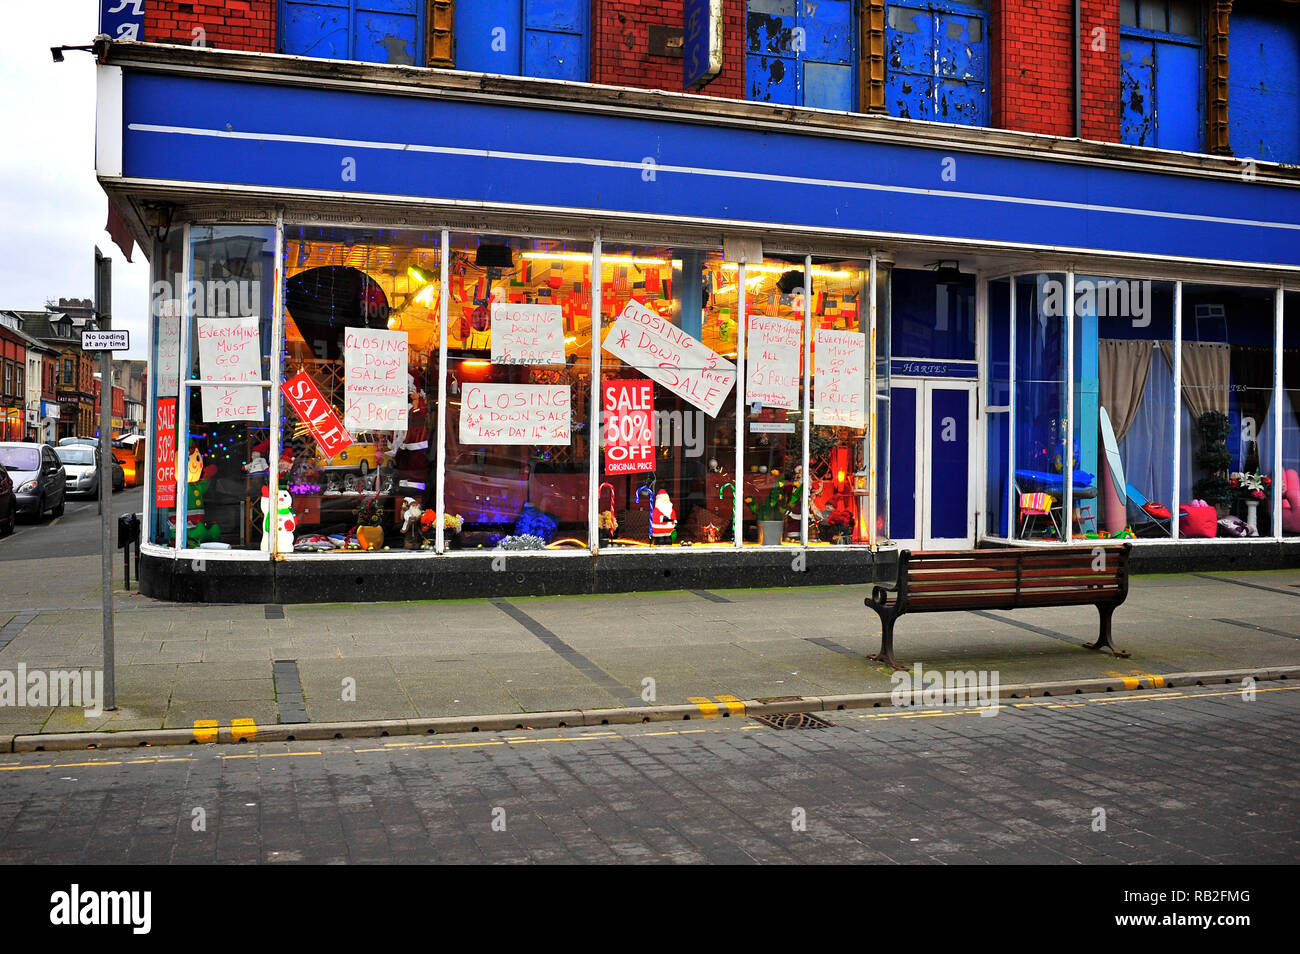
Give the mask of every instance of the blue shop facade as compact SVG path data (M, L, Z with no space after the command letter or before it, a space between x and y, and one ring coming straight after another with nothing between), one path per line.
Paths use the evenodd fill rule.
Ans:
M172 599L294 601L866 581L882 577L899 550L1062 545L1070 541L1132 538L1139 566L1288 565L1300 547L1300 177L1296 167L991 130L554 81L114 42L100 47L97 160L100 181L152 261L148 459L142 586Z

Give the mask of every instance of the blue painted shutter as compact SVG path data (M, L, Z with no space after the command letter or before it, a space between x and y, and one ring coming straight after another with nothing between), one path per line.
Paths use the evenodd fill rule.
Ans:
M1295 20L1296 14L1234 11L1231 16L1229 34L1229 143L1236 157L1300 164L1300 23Z
M454 17L455 59L457 68L469 71L510 75L519 75L521 71L522 53L522 23L521 0L474 0L457 4Z
M424 0L327 0L309 3L298 0L282 0L278 30L280 51L289 54L322 58L409 65L418 65L423 62Z
M854 76L854 21L852 0L749 0L746 21L746 95L749 100L849 111L856 107Z
M886 101L889 114L900 117L978 126L989 126L987 17L982 11L939 8L924 0L889 3L887 13Z
M528 76L585 82L589 76L589 56L587 43L588 0L525 0L523 74Z
M1145 38L1121 37L1121 143L1156 148L1155 75L1154 41Z

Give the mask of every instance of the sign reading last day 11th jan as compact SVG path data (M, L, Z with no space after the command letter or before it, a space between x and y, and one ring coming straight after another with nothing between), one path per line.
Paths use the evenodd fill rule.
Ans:
M736 366L681 329L634 299L629 300L601 346L628 365L715 418L736 382Z

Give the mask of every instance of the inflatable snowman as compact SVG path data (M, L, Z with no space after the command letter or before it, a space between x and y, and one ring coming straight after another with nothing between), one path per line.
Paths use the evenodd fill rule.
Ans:
M269 500L269 487L262 487L260 505L263 515L262 527L263 533L260 549L270 553L272 537L271 522L275 521L276 545L277 552L292 552L294 544L294 531L296 524L295 516L292 509L292 498L288 491L282 488L278 492L277 501L274 515L271 511Z

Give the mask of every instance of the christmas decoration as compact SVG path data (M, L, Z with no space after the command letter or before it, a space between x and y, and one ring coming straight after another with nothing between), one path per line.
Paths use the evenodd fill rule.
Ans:
M293 532L296 526L296 519L292 507L292 497L286 489L279 489L274 513L276 548L278 552L288 552L293 550L294 542ZM262 529L263 533L260 549L265 552L271 552L272 534L271 524L273 517L271 511L268 487L262 487L260 506L263 516Z

